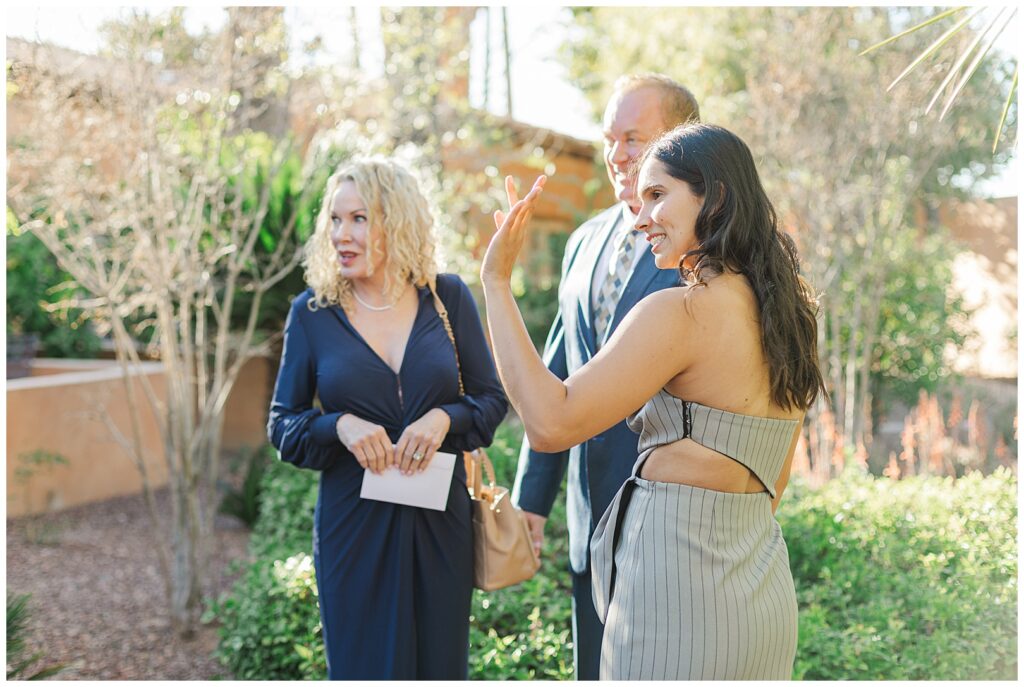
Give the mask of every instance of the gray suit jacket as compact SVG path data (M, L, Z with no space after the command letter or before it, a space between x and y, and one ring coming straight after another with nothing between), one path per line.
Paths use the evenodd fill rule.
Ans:
M548 517L568 466L567 512L570 547L570 567L576 574L584 574L589 568L590 538L597 522L621 485L629 477L637 456L638 435L629 430L624 421L584 443L559 453L543 453L532 450L524 439L513 491L513 502L524 510ZM563 380L587 363L597 352L591 304L591 285L600 255L620 217L622 206L616 205L603 211L579 227L571 236L566 246L559 289L559 311L550 331L544 350L544 360L549 369ZM609 327L609 335L637 302L650 293L680 284L679 273L674 270L658 270L648 249L641 258L625 287Z

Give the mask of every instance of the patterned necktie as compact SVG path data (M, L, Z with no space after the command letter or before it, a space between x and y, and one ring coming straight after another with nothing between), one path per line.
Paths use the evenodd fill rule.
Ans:
M604 343L605 335L624 287L628 279L633 265L634 251L640 232L629 229L622 238L615 253L609 263L609 269L604 282L599 291L594 313L594 323L597 342L599 347Z

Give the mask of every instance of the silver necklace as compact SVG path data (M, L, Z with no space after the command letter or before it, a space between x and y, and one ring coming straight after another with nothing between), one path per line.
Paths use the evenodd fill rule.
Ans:
M379 312L391 309L397 304L398 299L388 305L380 306L374 306L368 303L361 298L356 291L354 287L351 292L355 298L361 305L370 310Z

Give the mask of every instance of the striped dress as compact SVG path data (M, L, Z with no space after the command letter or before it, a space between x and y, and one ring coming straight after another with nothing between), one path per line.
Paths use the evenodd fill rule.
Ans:
M798 422L736 414L681 400L662 390L629 419L630 428L640 433L639 456L632 473L600 520L591 542L595 606L605 625L601 654L601 678L621 680L787 680L791 678L797 640L797 606L785 542L770 505ZM768 492L728 493L683 484L649 481L639 477L642 465L655 448L687 437L744 464L767 486Z

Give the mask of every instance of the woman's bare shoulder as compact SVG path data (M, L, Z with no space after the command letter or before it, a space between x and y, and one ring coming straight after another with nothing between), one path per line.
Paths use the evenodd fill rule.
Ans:
M755 296L744 276L736 274L718 275L703 282L683 285L658 291L645 297L639 304L643 307L677 315L684 320L709 314L721 314L722 310L729 311L747 307L755 301Z
M661 318L666 324L681 315L688 301L692 299L691 288L685 285L658 290L644 297L637 304L630 312L647 317Z
M738 313L752 309L756 310L756 297L746 278L742 274L726 273L714 277L701 284L695 284L685 288L687 306L695 316L704 315L720 315L724 312Z

